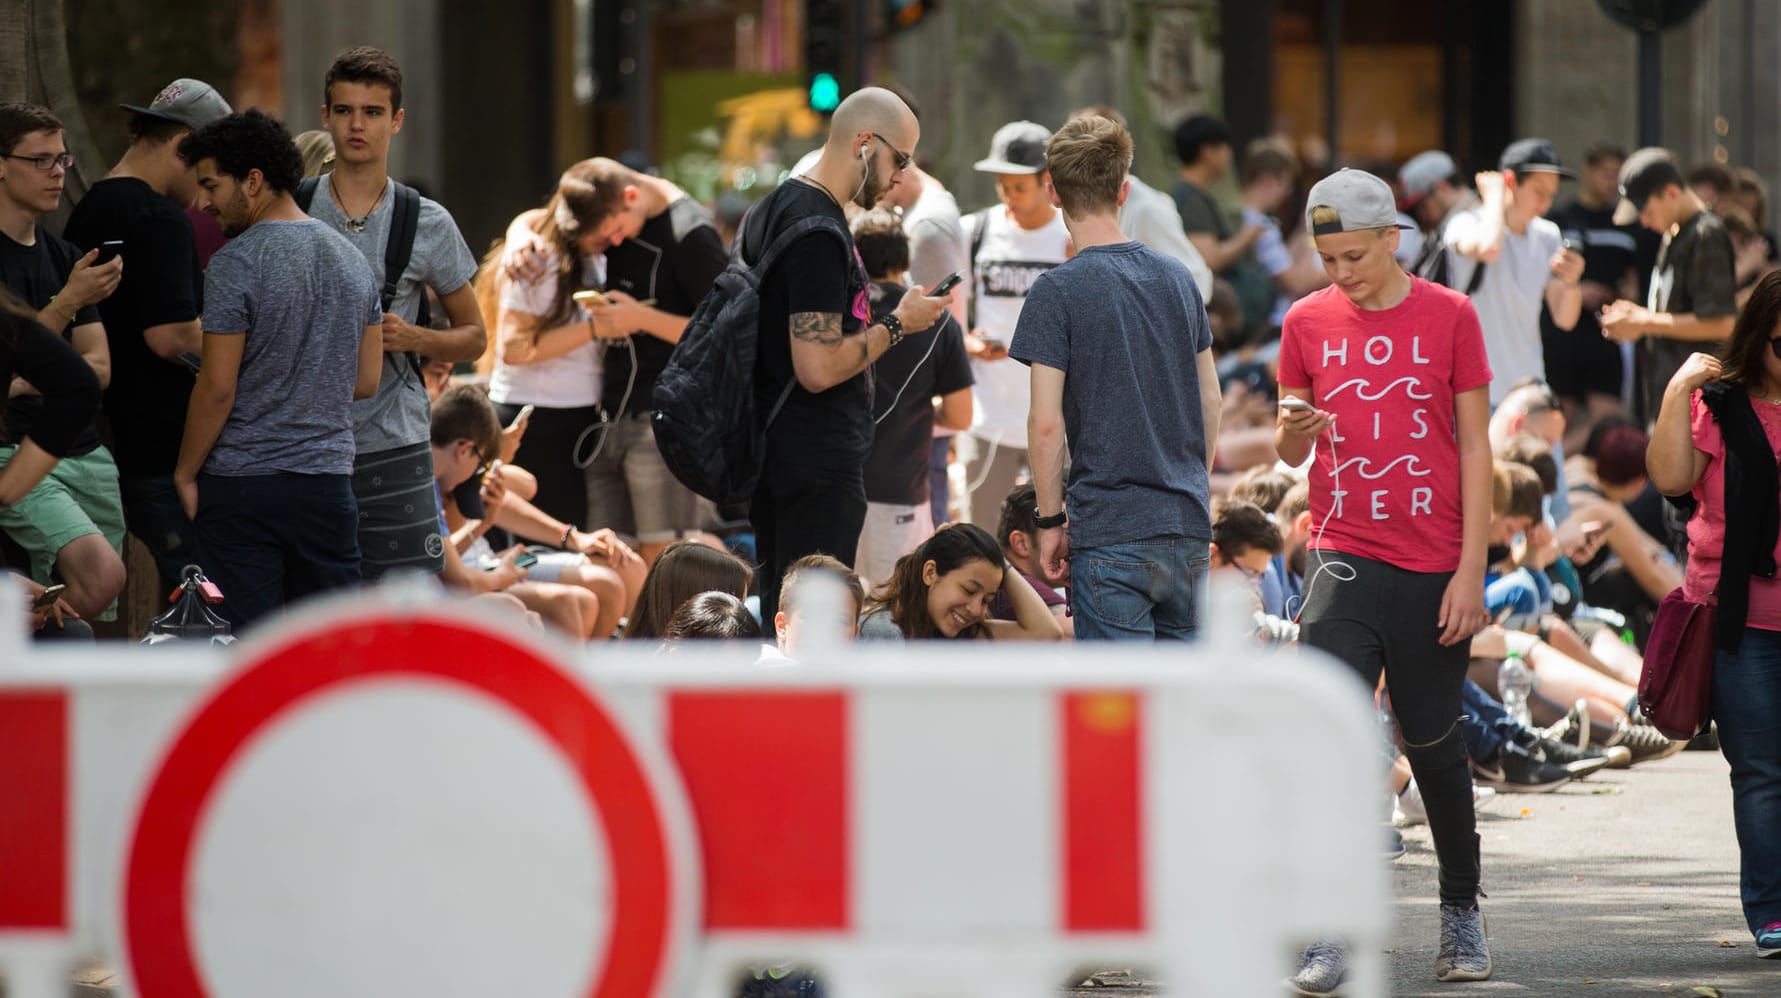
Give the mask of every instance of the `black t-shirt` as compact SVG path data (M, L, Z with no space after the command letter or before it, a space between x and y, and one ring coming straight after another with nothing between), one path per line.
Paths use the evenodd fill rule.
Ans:
M760 284L760 335L755 378L756 408L764 420L787 385L794 381L788 316L803 312L841 314L843 336L864 335L869 315L864 271L850 237L845 248L830 234L813 232L796 241ZM767 435L769 473L775 464L847 472L860 470L871 447L873 433L870 381L865 371L818 395L795 385ZM763 198L749 214L743 239L743 260L758 261L776 235L801 219L820 213L834 218L845 232L848 226L840 206L819 188L791 179Z
M41 393L40 410L30 429L29 438L51 455L62 458L90 427L98 410L100 395L98 379L92 368L69 344L34 321L0 312L0 384L10 384L15 375L26 379ZM18 443L24 434L14 434L9 423L5 442Z
M673 315L690 316L729 261L721 239L704 208L691 197L681 197L660 214L647 220L637 237L626 240L606 253L607 289L621 290L640 301L654 299L656 308ZM651 395L656 380L674 350L674 345L645 332L628 337L637 360L637 376L625 408L628 415L651 411ZM631 376L632 352L608 347L603 360L603 397L610 412L619 405Z
M1652 276L1650 303L1656 311L1675 314L1692 314L1701 320L1737 314L1734 254L1728 233L1720 217L1704 209L1682 223L1660 251ZM1644 425L1654 421L1661 406L1662 395L1671 377L1693 351L1712 352L1715 344L1648 335L1638 342L1638 376L1635 394L1635 419Z
M20 298L34 311L41 311L62 288L81 254L70 244L48 233L39 225L35 231L35 245L24 246L0 234L0 283ZM31 434L31 427L43 408L43 398L32 394L7 399L5 409L4 441L14 443ZM99 447L100 439L90 418L62 456L80 456ZM88 306L79 310L71 327L101 322L97 309ZM69 330L56 331L67 339Z
M1551 212L1548 218L1559 226L1565 239L1582 244L1585 264L1582 280L1599 283L1618 290L1621 280L1628 270L1636 268L1638 249L1637 226L1617 226L1612 222L1613 210L1596 211L1574 201ZM1584 309L1569 335L1600 337L1600 325L1593 310ZM1543 331L1559 332L1552 323L1549 312L1542 310Z
M200 316L202 280L191 223L182 209L138 178L114 178L98 181L74 209L63 235L83 252L110 240L123 240L124 273L116 291L97 307L105 326L111 358L111 378L105 393L105 411L111 422L116 462L122 475L140 477L171 475L177 462L194 375L185 365L164 359L148 348L143 332L150 327L192 321Z
M929 498L929 468L934 417L932 399L972 386L973 379L960 328L948 313L929 330L908 336L873 364L875 436L864 470L865 493L868 501L911 506L926 503ZM908 290L901 285L876 282L872 288L872 313L875 319L891 313Z

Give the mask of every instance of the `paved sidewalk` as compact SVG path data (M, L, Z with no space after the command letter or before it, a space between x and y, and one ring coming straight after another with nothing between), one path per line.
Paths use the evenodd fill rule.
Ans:
M1390 960L1392 994L1398 998L1490 998L1496 996L1611 998L1774 998L1781 995L1781 960L1759 961L1738 904L1736 849L1726 764L1717 752L1688 752L1631 770L1605 771L1549 794L1500 795L1481 816L1486 899L1496 976L1489 982L1442 985L1433 980L1432 965L1438 940L1435 860L1426 825L1404 829L1408 854L1393 865L1396 923ZM1152 982L1109 976L1102 986L1065 991L1075 998L1174 998L1173 993Z

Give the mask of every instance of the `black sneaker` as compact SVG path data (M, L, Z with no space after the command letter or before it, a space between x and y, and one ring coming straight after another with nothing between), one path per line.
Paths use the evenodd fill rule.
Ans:
M1555 790L1572 779L1572 774L1562 766L1550 763L1511 741L1505 742L1497 757L1488 765L1473 763L1474 776L1477 781L1506 792L1544 793Z
M1539 753L1547 762L1563 767L1574 778L1581 778L1609 766L1611 761L1606 753L1598 750L1580 749L1569 743L1542 738L1538 743ZM1630 751L1620 748L1619 752L1626 752L1630 759Z

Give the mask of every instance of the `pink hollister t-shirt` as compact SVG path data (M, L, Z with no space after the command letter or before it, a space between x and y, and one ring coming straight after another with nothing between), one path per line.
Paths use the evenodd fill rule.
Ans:
M1333 429L1318 439L1311 475L1312 548L1352 554L1419 572L1451 572L1457 568L1462 538L1462 510L1454 400L1459 393L1488 386L1492 380L1479 321L1469 299L1456 291L1414 277L1406 300L1389 310L1369 311L1358 308L1334 285L1300 299L1287 314L1283 327L1278 380L1283 389L1308 389L1315 405L1337 415Z
M1726 525L1725 516L1724 466L1725 448L1722 432L1697 391L1690 400L1693 446L1710 457L1692 494L1700 505L1688 525L1689 554L1684 580L1684 595L1697 602L1716 603L1714 592L1720 577ZM1749 602L1746 626L1766 630L1781 631L1781 580L1752 577L1749 581ZM1753 399L1752 405L1772 447L1781 458L1781 407ZM1758 497L1756 501L1776 502L1776 496ZM1776 556L1781 560L1781 539L1777 539Z

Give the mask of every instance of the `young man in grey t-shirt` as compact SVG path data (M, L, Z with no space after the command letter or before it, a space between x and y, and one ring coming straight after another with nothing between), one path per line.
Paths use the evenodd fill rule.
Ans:
M363 574L369 582L398 567L442 572L446 545L434 513L429 401L420 371L419 357L456 363L480 358L486 344L485 324L470 283L478 265L448 211L432 200L421 197L412 251L391 297L383 302L383 356L377 393L352 405L356 458L352 480L358 505ZM388 52L360 46L338 55L325 76L323 122L336 147L333 171L321 177L306 207L309 214L339 232L363 254L379 287L386 287L386 251L401 185L388 176L389 143L404 121L401 69ZM447 328L435 328L420 320L429 287L439 297Z
M1133 142L1124 127L1103 116L1074 118L1054 135L1046 148L1050 198L1060 206L1078 253L1033 282L1008 354L1031 367L1029 438L1040 565L1051 582L1061 582L1068 566L1075 635L1078 640L1190 639L1196 631L1211 534L1208 466L1218 433L1220 395L1204 306L1190 272L1179 262L1129 240L1119 228L1117 212L1126 192ZM1064 462L1066 433L1071 461L1066 514Z
M180 154L198 173L199 206L217 218L231 241L212 257L206 275L201 368L192 395L174 479L181 506L194 525L206 572L226 596L219 610L237 627L246 626L303 595L356 585L360 578L357 512L351 486L354 451L350 404L375 393L382 354L382 319L377 290L364 259L343 237L301 212L290 195L301 175L301 158L284 126L255 110L209 124L181 141Z

